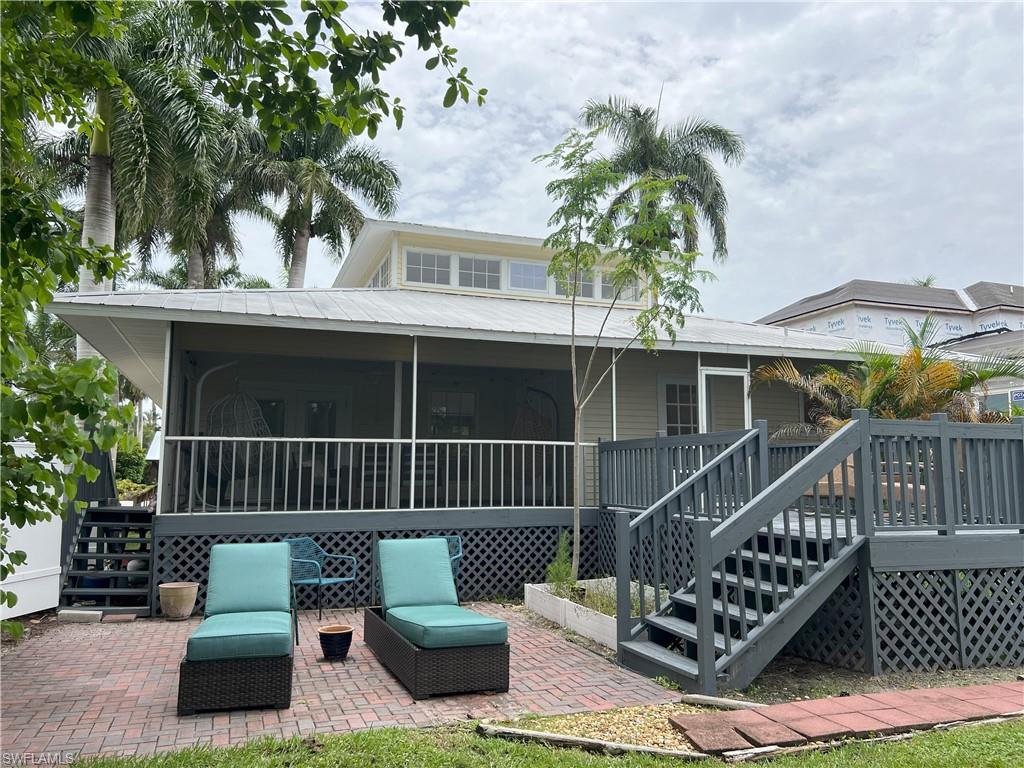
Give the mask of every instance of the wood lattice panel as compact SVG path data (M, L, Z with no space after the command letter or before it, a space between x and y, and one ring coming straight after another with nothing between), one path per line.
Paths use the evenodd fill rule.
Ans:
M546 568L553 558L558 538L563 528L559 526L524 526L511 528L482 528L431 530L322 532L308 534L328 552L353 555L358 559L358 575L354 586L343 585L325 590L323 597L324 608L352 605L353 595L357 605L369 605L374 598L372 553L375 537L421 537L427 535L460 535L463 539L464 556L457 586L462 600L479 600L497 597L521 597L523 583L543 581ZM288 533L224 533L157 536L154 557L155 583L171 581L194 581L200 584L196 610L201 612L204 608L210 549L216 543L280 542ZM583 528L581 552L581 578L593 577L597 568L597 529L592 526ZM315 590L303 587L298 594L299 608L315 608ZM324 574L328 576L337 575L331 568L338 565L332 564Z
M859 573L855 571L847 577L790 642L785 649L784 653L851 670L864 671L864 620L862 615Z
M880 664L883 671L911 670L941 670L960 666L956 586L953 571L914 571L910 572L875 572L874 585L877 643Z
M964 643L964 665L969 668L993 666L1015 666L1024 664L1024 568L1004 568L1000 569L973 569L959 573Z

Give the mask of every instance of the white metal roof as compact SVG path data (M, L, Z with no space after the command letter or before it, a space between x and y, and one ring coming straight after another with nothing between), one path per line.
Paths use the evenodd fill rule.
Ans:
M331 289L310 289L136 291L57 295L47 309L64 319L158 403L161 399L164 343L169 322L185 322L307 329L567 345L570 337L571 312L567 301L487 297L404 289ZM658 349L761 355L850 359L850 340L774 326L689 316L673 342L662 335ZM621 347L633 338L635 310L613 308L601 339L602 346ZM577 336L581 343L593 343L608 308L597 305L577 306Z

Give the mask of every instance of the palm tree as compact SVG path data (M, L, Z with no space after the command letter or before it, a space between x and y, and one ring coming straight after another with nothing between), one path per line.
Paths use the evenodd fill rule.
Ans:
M149 271L154 250L164 244L172 253L185 255L186 266L184 288L211 288L223 282L217 275L219 271L236 267L242 250L235 222L236 214L244 213L276 224L277 218L260 194L249 186L243 173L265 150L265 143L254 124L235 111L217 110L215 138L203 162L194 165L182 174L175 174L166 194L166 204L160 218L137 239L140 271Z
M332 254L340 259L346 244L359 232L365 217L349 193L356 193L365 199L378 215L389 216L396 210L400 182L396 169L376 149L358 144L331 123L317 131L296 130L284 136L279 151L267 154L252 165L247 174L251 188L285 199L285 208L275 227L278 245L288 272L288 287L302 287L304 283L309 242L312 237L320 237L327 243Z
M937 283L937 279L935 275L932 274L928 274L922 277L917 277L909 279L906 283L917 287L935 287Z
M203 45L193 26L185 3L142 3L131 5L126 14L126 33L117 39L83 37L73 44L94 60L110 62L120 79L114 88L98 90L94 96L96 122L91 128L88 151L82 235L82 244L117 247L118 226L123 227L122 243L146 228L163 209L163 196L174 173L180 174L204 162L214 122L214 106L195 70ZM97 285L91 273L84 269L79 279L79 290L85 293L110 287ZM97 354L83 339L78 339L78 357Z
M713 156L719 156L728 164L739 163L745 154L744 142L738 134L703 118L691 117L679 123L665 126L659 124L660 102L658 108L651 108L621 97L610 97L606 102L588 101L581 112L581 120L587 128L597 130L609 136L616 144L611 160L613 170L626 176L627 187L619 191L612 205L613 212L626 196L635 197L632 185L646 175L661 178L686 177L679 184L674 196L677 202L693 207L692 221L682 234L685 250L692 252L698 248L698 221L709 229L712 238L714 259L719 262L727 257L726 219L728 208L726 194L719 174L713 163Z
M169 267L163 271L156 270L151 266L141 268L131 275L129 280L165 290L178 290L195 287L212 289L221 288L255 289L272 288L271 282L262 276L242 272L237 262L233 260L223 264L219 262L204 264L203 281L200 286L192 286L189 271L189 259L187 254L179 253L174 258Z
M801 373L792 361L784 358L755 370L752 375L753 386L780 381L806 396L811 424L782 426L776 435L787 437L810 434L827 436L851 419L853 409L866 408L873 416L892 419L927 419L931 413L946 412L951 420L964 422L1005 421L1006 415L984 410L977 390L985 392L987 382L1000 377L1024 378L1024 361L993 357L971 360L949 357L933 346L938 328L930 315L917 332L904 321L908 348L900 355L879 344L859 343L852 347L859 358L844 371L829 365L818 366L807 373Z

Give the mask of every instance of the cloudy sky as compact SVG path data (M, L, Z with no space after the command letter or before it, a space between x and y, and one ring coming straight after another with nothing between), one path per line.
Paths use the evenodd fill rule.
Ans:
M751 320L800 297L856 277L895 280L934 274L942 286L961 287L977 280L1024 281L1024 53L1022 3L984 5L832 3L827 5L477 2L463 12L450 39L475 82L490 89L487 105L442 109L443 77L423 69L424 56L413 50L388 73L384 84L409 107L403 130L383 130L378 145L397 165L403 179L400 220L543 237L551 205L543 190L548 172L530 159L550 149L573 124L585 100L619 94L654 105L663 86L662 117L669 122L699 113L743 134L749 149L744 164L723 171L730 203L728 263L712 266L720 279L703 290L705 311L715 317ZM280 271L268 229L246 223L246 268L276 277ZM337 269L315 242L307 285L330 286ZM361 27L372 23L376 6L355 6L350 19Z

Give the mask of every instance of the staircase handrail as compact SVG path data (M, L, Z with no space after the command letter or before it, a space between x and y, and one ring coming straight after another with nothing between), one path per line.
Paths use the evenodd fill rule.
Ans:
M739 511L717 525L711 532L711 562L715 564L732 552L758 530L780 514L781 510L803 491L816 485L819 479L860 448L862 423L860 419L854 419L837 431L806 457L758 494Z

